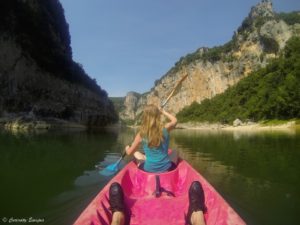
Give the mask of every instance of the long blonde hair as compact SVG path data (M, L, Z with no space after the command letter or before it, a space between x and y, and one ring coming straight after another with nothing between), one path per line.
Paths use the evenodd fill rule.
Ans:
M161 121L161 113L157 106L151 104L145 106L143 111L141 127L140 128L140 133L141 137L147 139L149 148L150 147L158 147L163 139L162 128L163 130L163 125Z

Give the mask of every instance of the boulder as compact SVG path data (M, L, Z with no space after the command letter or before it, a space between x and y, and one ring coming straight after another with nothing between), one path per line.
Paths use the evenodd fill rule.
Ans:
M243 122L239 119L238 118L233 121L233 126L237 127L238 126L242 126L243 124Z

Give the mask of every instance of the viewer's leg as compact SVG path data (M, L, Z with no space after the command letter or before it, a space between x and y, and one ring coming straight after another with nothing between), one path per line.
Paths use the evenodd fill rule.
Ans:
M204 216L202 211L196 211L198 212L193 212L191 216L191 224L194 225L205 225L205 223Z
M119 211L115 212L114 212L112 217L112 221L111 225L124 225L125 219L124 213L122 212L117 212Z
M122 188L119 183L115 182L110 186L109 195L110 210L112 211L112 221L111 225L124 225L125 221L125 216L124 211L125 213L124 194Z
M205 225L204 215L203 214L206 210L205 204L204 193L202 186L199 181L194 181L191 185L189 189L189 207L187 217L189 223L193 225Z

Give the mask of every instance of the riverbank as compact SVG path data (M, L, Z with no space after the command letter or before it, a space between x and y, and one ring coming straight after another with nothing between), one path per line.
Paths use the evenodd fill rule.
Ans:
M30 131L45 132L48 130L67 130L82 131L90 129L113 130L117 130L121 128L122 124L120 123L109 124L104 126L89 126L85 124L54 118L38 118L26 116L21 116L16 118L10 117L12 118L6 117L0 117L0 129L2 129L14 132L25 132Z
M297 121L284 121L280 123L273 123L275 124L265 122L253 123L255 122L242 123L235 125L224 124L214 123L204 123L196 122L178 123L177 126L178 129L187 129L208 130L217 130L238 131L265 131L295 129L296 129L300 128L300 125L295 122Z
M177 123L176 129L203 130L213 130L236 131L268 131L300 129L300 125L299 120L290 120L288 121L262 121L257 123L253 122L244 122L233 123L233 125L217 123L199 122L195 122ZM87 125L55 118L39 118L19 117L17 118L0 118L0 128L3 128L7 130L16 131L43 130L64 129L85 130L89 128ZM115 124L109 125L101 128L111 129L115 129L124 126L120 122ZM124 127L129 127L135 129L140 126L126 126Z
M64 120L62 120L54 118L42 118L44 119L39 118L19 117L17 118L0 118L0 127L1 127L7 130L15 131L19 131L40 130L61 129L78 129L83 130L87 129L87 126L77 123Z

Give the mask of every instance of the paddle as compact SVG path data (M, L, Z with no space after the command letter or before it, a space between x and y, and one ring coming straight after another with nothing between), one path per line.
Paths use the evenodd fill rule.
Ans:
M119 165L122 159L126 156L126 152L124 151L121 157L114 163L109 165L102 170L98 172L101 173L99 174L106 176L110 176L116 173L119 169ZM161 105L162 108L167 104L170 99L175 93L179 88L181 83L187 78L188 74L186 74L180 79L170 93L166 99Z
M106 176L110 176L116 173L119 169L119 165L122 159L126 156L126 152L124 151L121 157L114 163L109 165L102 170L98 172L101 173L99 174Z
M185 75L180 79L172 90L168 97L167 98L161 105L162 108L167 104L171 97L175 94L176 90L178 90L182 82L187 78L188 74Z

